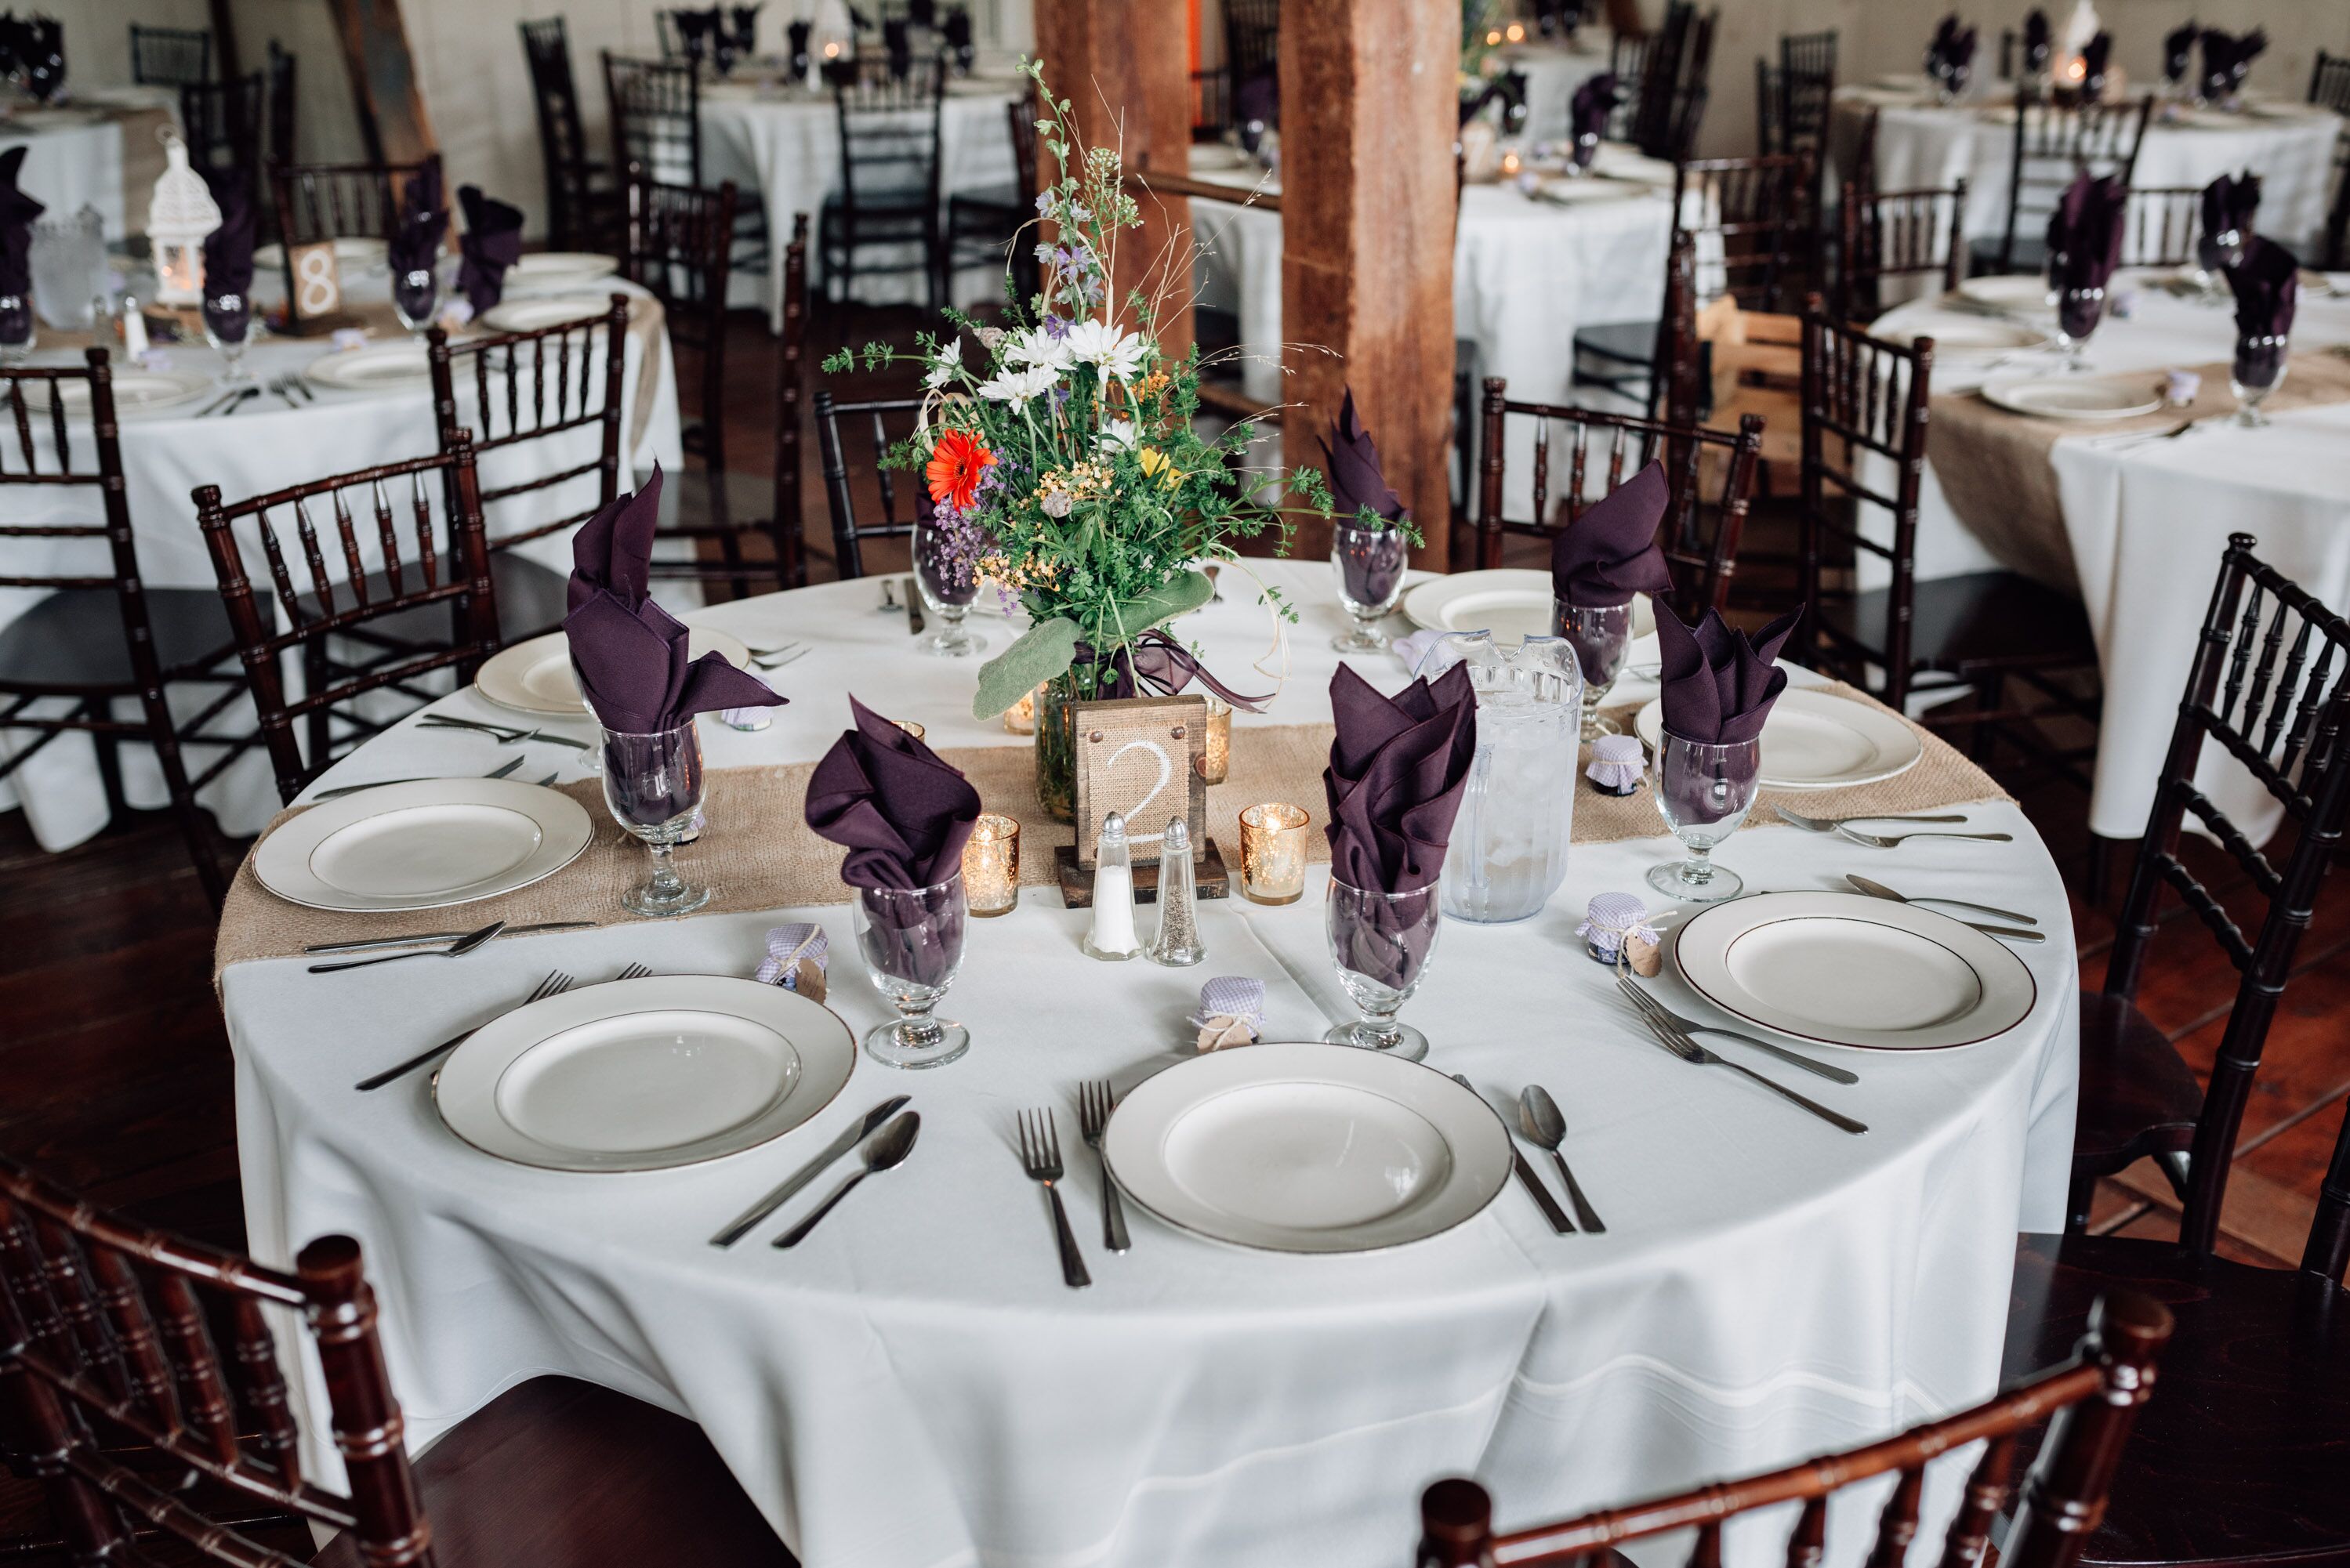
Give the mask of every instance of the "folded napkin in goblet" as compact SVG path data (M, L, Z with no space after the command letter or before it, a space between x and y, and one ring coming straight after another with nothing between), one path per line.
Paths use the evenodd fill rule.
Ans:
M2290 333L2297 309L2299 262L2292 252L2273 242L2257 236L2247 243L2242 260L2226 275L2236 301L2236 322L2239 337L2282 339Z
M31 289L29 254L33 223L46 210L45 205L18 189L18 178L30 147L21 143L0 152L0 295L29 298Z
M2163 44L2164 75L2166 81L2179 82L2185 78L2189 66L2190 56L2201 31L2198 24L2191 21L2165 35Z
M1662 728L1669 735L1702 745L1735 745L1759 739L1772 707L1789 678L1774 660L1802 613L1800 607L1772 622L1754 639L1729 627L1711 609L1693 631L1665 605L1658 606ZM1681 803L1686 815L1702 820L1701 802ZM1691 788L1704 787L1702 780L1694 780Z
M1608 119L1621 99L1619 78L1611 71L1593 76L1578 86L1571 97L1569 108L1570 133L1580 145L1587 136L1595 142L1605 136Z
M206 182L220 213L220 223L201 244L204 272L204 292L207 296L249 296L255 272L255 217L248 175L240 169L206 170Z
M1659 526L1669 501L1669 489L1661 462L1653 461L1631 479L1592 504L1554 538L1552 567L1555 597L1564 603L1581 606L1619 606L1629 602L1637 593L1663 593L1672 587L1668 564L1658 542Z
M2104 289L2119 265L2126 228L2127 186L2119 176L2092 176L2084 172L2066 188L2050 216L2046 235L2050 257L2050 283L2057 290Z
M1644 751L1638 737L1626 734L1602 734L1592 742L1593 759L1585 773L1597 789L1613 795L1628 796L1638 790L1644 765Z
M1959 16L1953 13L1947 16L1938 26L1929 44L1925 62L1928 74L1938 81L1962 82L1970 71L1977 40L1977 32L1972 26L1962 26Z
M1253 1044L1261 1039L1264 1022L1263 1004L1266 988L1262 981L1248 977L1222 976L1211 978L1202 985L1198 1010L1186 1020L1197 1028L1196 1047L1201 1053Z
M981 798L963 774L935 755L926 743L850 697L854 723L819 761L808 782L805 811L806 825L820 836L849 848L840 875L858 894L875 931L898 946L889 972L923 984L944 984L962 950L962 900L907 900L867 896L884 890L913 891L941 887L960 877L964 848L981 812Z
M2052 47L2052 28L2044 10L2034 8L2026 16L2022 32L2025 63L2028 69L2035 73L2044 67Z
M1339 415L1327 435L1320 438L1337 527L1351 534L1369 534L1370 538L1355 541L1338 554L1347 599L1358 604L1384 608L1392 602L1408 565L1408 540L1402 532L1357 526L1365 509L1390 524L1407 518L1407 506L1385 480L1377 445L1360 419L1349 387L1345 393Z
M500 303L504 275L521 257L523 213L512 205L485 196L479 187L469 184L459 188L459 200L465 217L465 231L460 241L462 258L457 286L477 316Z
M1636 895L1619 891L1596 895L1589 902L1585 921L1576 928L1576 934L1586 939L1587 953L1596 961L1614 966L1621 956L1638 974L1652 975L1660 969L1660 934L1649 922L1645 902Z
M826 996L828 964L828 939L822 927L813 922L791 922L770 929L766 935L767 954L753 977L759 983L776 984L817 1002Z
M1335 736L1325 777L1333 878L1336 883L1371 894L1399 895L1429 890L1438 880L1476 751L1476 697L1466 664L1448 669L1433 684L1417 678L1393 699L1383 696L1343 664L1331 680ZM1388 899L1364 900L1374 927L1388 921L1394 929L1364 932L1352 964L1358 971L1399 987L1405 962L1417 969L1434 933ZM1400 932L1404 952L1399 953L1393 940Z
M2079 97L2081 102L2093 103L2101 99L2106 81L2112 40L2109 33L2099 31L2081 47Z
M440 155L429 156L403 188L399 216L388 246L389 267L396 278L413 272L434 270L442 250L448 223L445 189Z

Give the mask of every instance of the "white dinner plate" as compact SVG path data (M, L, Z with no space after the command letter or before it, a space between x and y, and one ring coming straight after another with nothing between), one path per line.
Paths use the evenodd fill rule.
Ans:
M474 1032L442 1064L432 1085L435 1104L446 1125L467 1143L495 1157L542 1168L572 1171L651 1170L718 1158L756 1147L804 1124L827 1106L848 1079L856 1057L849 1026L829 1010L781 987L723 975L657 976L579 988L518 1008Z
M175 408L199 400L215 389L212 378L192 370L152 370L120 365L113 369L111 379L113 398L118 415ZM89 404L88 384L77 380L53 383L68 415L87 415Z
M1901 774L1921 759L1924 746L1917 732L1891 711L1814 688L1789 688L1774 701L1762 733L1761 784L1766 787L1794 790L1835 788L1878 782ZM1634 719L1636 732L1653 753L1662 735L1660 698L1646 705Z
M431 374L425 347L421 341L401 340L369 344L326 354L302 369L305 381L320 389L355 391L400 391L429 383Z
M1457 1226L1484 1210L1512 1173L1512 1144L1507 1129L1486 1102L1440 1072L1378 1053L1325 1044L1270 1044L1201 1055L1159 1074L1127 1094L1108 1122L1101 1150L1119 1187L1141 1206L1172 1225L1219 1241L1257 1249L1309 1253L1367 1251L1422 1240Z
M1958 286L1958 294L1977 304L2002 311L2040 312L2050 309L2050 292L2044 278L2036 275L1999 275L1966 279Z
M537 290L575 287L613 275L619 268L611 256L589 253L544 252L524 254L508 271L504 278L509 286L517 286Z
M479 317L482 327L495 332L526 332L567 322L599 321L610 307L608 296L556 296L502 301Z
M1874 336L1908 346L1922 336L1933 338L1937 358L1981 358L2044 347L2050 340L2047 334L2021 321L1957 311L1928 309L1908 310L1871 329Z
M1748 1023L1816 1043L1883 1050L1941 1050L1991 1040L2025 1020L2036 1000L2036 985L2027 966L2001 942L1947 915L1848 892L1764 893L1705 907L1681 923L1675 938L1676 962L1691 987L1719 1008Z
M332 246L338 271L362 271L388 265L389 243L380 238L359 236L344 236L332 240ZM254 259L257 267L266 270L283 271L286 257L280 244L273 243L256 247Z
M531 714L566 716L588 712L572 669L566 633L558 631L508 646L482 665L475 682L483 697L501 706ZM748 647L724 632L694 626L689 629L689 648L691 658L716 651L737 668L749 668L751 656Z
M1444 631L1490 630L1501 643L1551 633L1555 602L1552 576L1548 571L1527 568L1503 568L1436 576L1406 592L1400 611L1419 628ZM1632 635L1638 637L1654 630L1654 610L1647 595L1634 596Z
M2101 421L2125 420L2153 413L2164 407L2163 399L2147 376L2116 379L2060 374L1993 381L1981 389L1984 400L2010 411L2039 418Z
M557 791L509 779L423 779L367 790L313 807L292 818L263 840L253 856L255 874L265 888L290 902L324 909L366 912L437 909L510 892L548 877L581 854L594 836L589 816L576 800Z
M1578 178L1563 176L1541 180L1531 192L1537 200L1565 206L1601 203L1632 199L1651 193L1647 184L1610 176L1597 175Z

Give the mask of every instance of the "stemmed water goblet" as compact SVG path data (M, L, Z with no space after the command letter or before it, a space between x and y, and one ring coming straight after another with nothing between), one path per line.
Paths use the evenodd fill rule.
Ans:
M910 548L916 579L923 603L939 622L939 631L922 645L925 653L948 658L971 657L985 650L986 642L964 623L980 589L972 551L956 535L972 535L977 532L969 523L952 523L918 510Z
M1666 824L1690 854L1687 860L1651 867L1647 878L1650 886L1684 903L1715 902L1736 897L1744 886L1737 874L1711 862L1711 850L1741 826L1759 794L1760 740L1715 745L1685 740L1668 732L1661 733L1655 750L1653 794Z
M2230 387L2239 405L2232 422L2240 428L2263 428L2270 422L2260 406L2283 380L2287 373L2287 338L2284 335L2247 334L2238 337L2231 365Z
M1341 984L1363 1017L1357 1023L1336 1024L1323 1037L1329 1043L1388 1052L1410 1062L1425 1060L1430 1044L1424 1033L1397 1021L1396 1013L1423 981L1441 924L1439 886L1395 894L1357 888L1332 877L1326 907L1326 932Z
M243 360L250 340L252 308L250 296L241 292L206 292L200 306L207 340L220 355L227 369L224 384L236 388L250 384L256 379Z
M696 725L690 720L675 728L643 734L603 730L600 771L608 806L618 824L649 846L653 863L650 878L621 895L622 907L634 914L654 918L681 915L702 908L712 895L709 888L683 881L671 860L674 847L696 835L705 792L704 766Z
M429 264L401 270L395 265L391 278L391 296L396 317L411 334L422 335L436 320L440 297L440 282L437 264Z
M1337 579L1340 600L1351 621L1348 630L1333 639L1331 648L1339 651L1372 652L1385 649L1388 641L1374 629L1378 621L1391 613L1402 592L1407 566L1408 542L1401 532L1391 526L1364 527L1342 519L1334 525L1331 559Z
M2103 286L2088 287L2064 286L2057 290L2057 344L2065 356L2064 368L2069 373L2087 370L2085 356L2085 343L2099 324L2106 304L2106 290Z
M913 1069L937 1066L958 1059L967 1049L971 1039L966 1027L933 1015L960 971L969 915L964 882L960 872L947 881L921 888L856 888L850 906L858 943L872 983L900 1016L869 1030L862 1042L867 1054L888 1065Z
M1633 603L1610 606L1577 606L1561 598L1554 600L1554 634L1565 639L1575 655L1585 683L1581 739L1587 742L1603 735L1619 732L1619 725L1600 717L1599 709L1620 672L1628 651L1632 632Z

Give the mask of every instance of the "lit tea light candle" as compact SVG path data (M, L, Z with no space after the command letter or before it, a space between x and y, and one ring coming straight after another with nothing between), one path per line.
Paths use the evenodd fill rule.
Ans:
M1506 29L1506 35L1508 41L1513 44L1523 41L1526 34L1523 24L1513 21Z
M1488 32L1485 41L1488 47L1498 47L1503 40L1503 35L1500 29L1492 29Z
M1502 155L1500 167L1502 175L1505 178L1513 179L1521 172L1522 161L1520 154L1514 151L1505 151Z
M1213 784L1223 783L1228 774L1232 732L1232 711L1229 705L1211 695L1206 698L1208 712L1199 771L1204 783Z
M1004 712L1003 722L1007 732L1017 734L1033 734L1035 728L1036 692L1033 689Z
M824 45L823 52L826 58L830 59L837 58L841 52L841 46L837 42L828 42Z
M1249 900L1267 905L1284 905L1295 902L1302 896L1308 846L1308 813L1294 805L1281 803L1266 803L1249 807L1241 814L1242 892Z
M969 911L974 916L992 917L1010 913L1018 903L1020 872L1019 855L1020 825L1014 817L996 814L983 814L976 821L962 855L962 872Z

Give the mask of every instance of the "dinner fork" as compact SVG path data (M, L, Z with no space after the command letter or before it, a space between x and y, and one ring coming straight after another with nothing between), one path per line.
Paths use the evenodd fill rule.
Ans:
M1688 1033L1641 1011L1639 1018L1663 1049L1684 1061L1698 1064L1727 1066L1836 1127L1855 1135L1868 1132L1866 1125L1831 1110L1738 1063L1723 1058L1697 1044Z
M1840 818L1817 818L1796 814L1775 803L1771 804L1772 812L1788 824L1816 833L1834 833L1852 822L1873 821L1909 823L1963 823L1969 819L1963 815L1856 815Z
M1021 1158L1026 1176L1043 1185L1049 1199L1065 1281L1070 1288L1087 1288L1091 1282L1060 1197L1054 1185L1064 1173L1053 1112L1045 1110L1021 1113L1018 1125Z
M798 647L790 651L766 658L754 659L753 668L759 670L771 670L789 664L806 656L809 649L804 647Z
M1667 1009L1656 998L1620 973L1617 976L1619 988L1646 1013L1691 1034L1700 1032L1712 1033L1734 1039L1825 1078L1849 1085L1860 1082L1856 1075L1742 1033L1682 1017Z
M427 715L418 722L421 727L456 728L492 735L504 743L520 744L533 740L568 746L580 751L590 750L593 742L547 732L536 728L525 730L436 713Z
M432 1048L382 1072L359 1081L354 1087L361 1093L375 1090L455 1049L481 1026L463 1031ZM530 1004L561 993L572 988L576 981L568 972L556 971L549 973L518 1006Z
M396 784L438 782L434 779L420 778L407 778L342 786L320 792L313 797L313 805ZM524 759L518 754L502 764L480 776L485 779L503 779L521 768Z
M1890 848L1913 838L1940 838L1998 842L2012 842L2012 836L2003 832L1983 833L1960 833L1938 831L1914 832L1890 836L1865 833L1848 826L1839 826L1835 831L1840 836L1869 847Z
M321 974L429 956L457 958L467 956L497 937L505 928L506 922L501 919L462 936L444 948L422 948L409 951L369 958L311 964L307 972Z
M1081 1132L1087 1145L1097 1153L1101 1173L1104 1243L1110 1251L1122 1253L1130 1250L1130 1240L1117 1187L1110 1175L1101 1148L1104 1132L1115 1102L1107 1081L1088 1081L1080 1084Z

